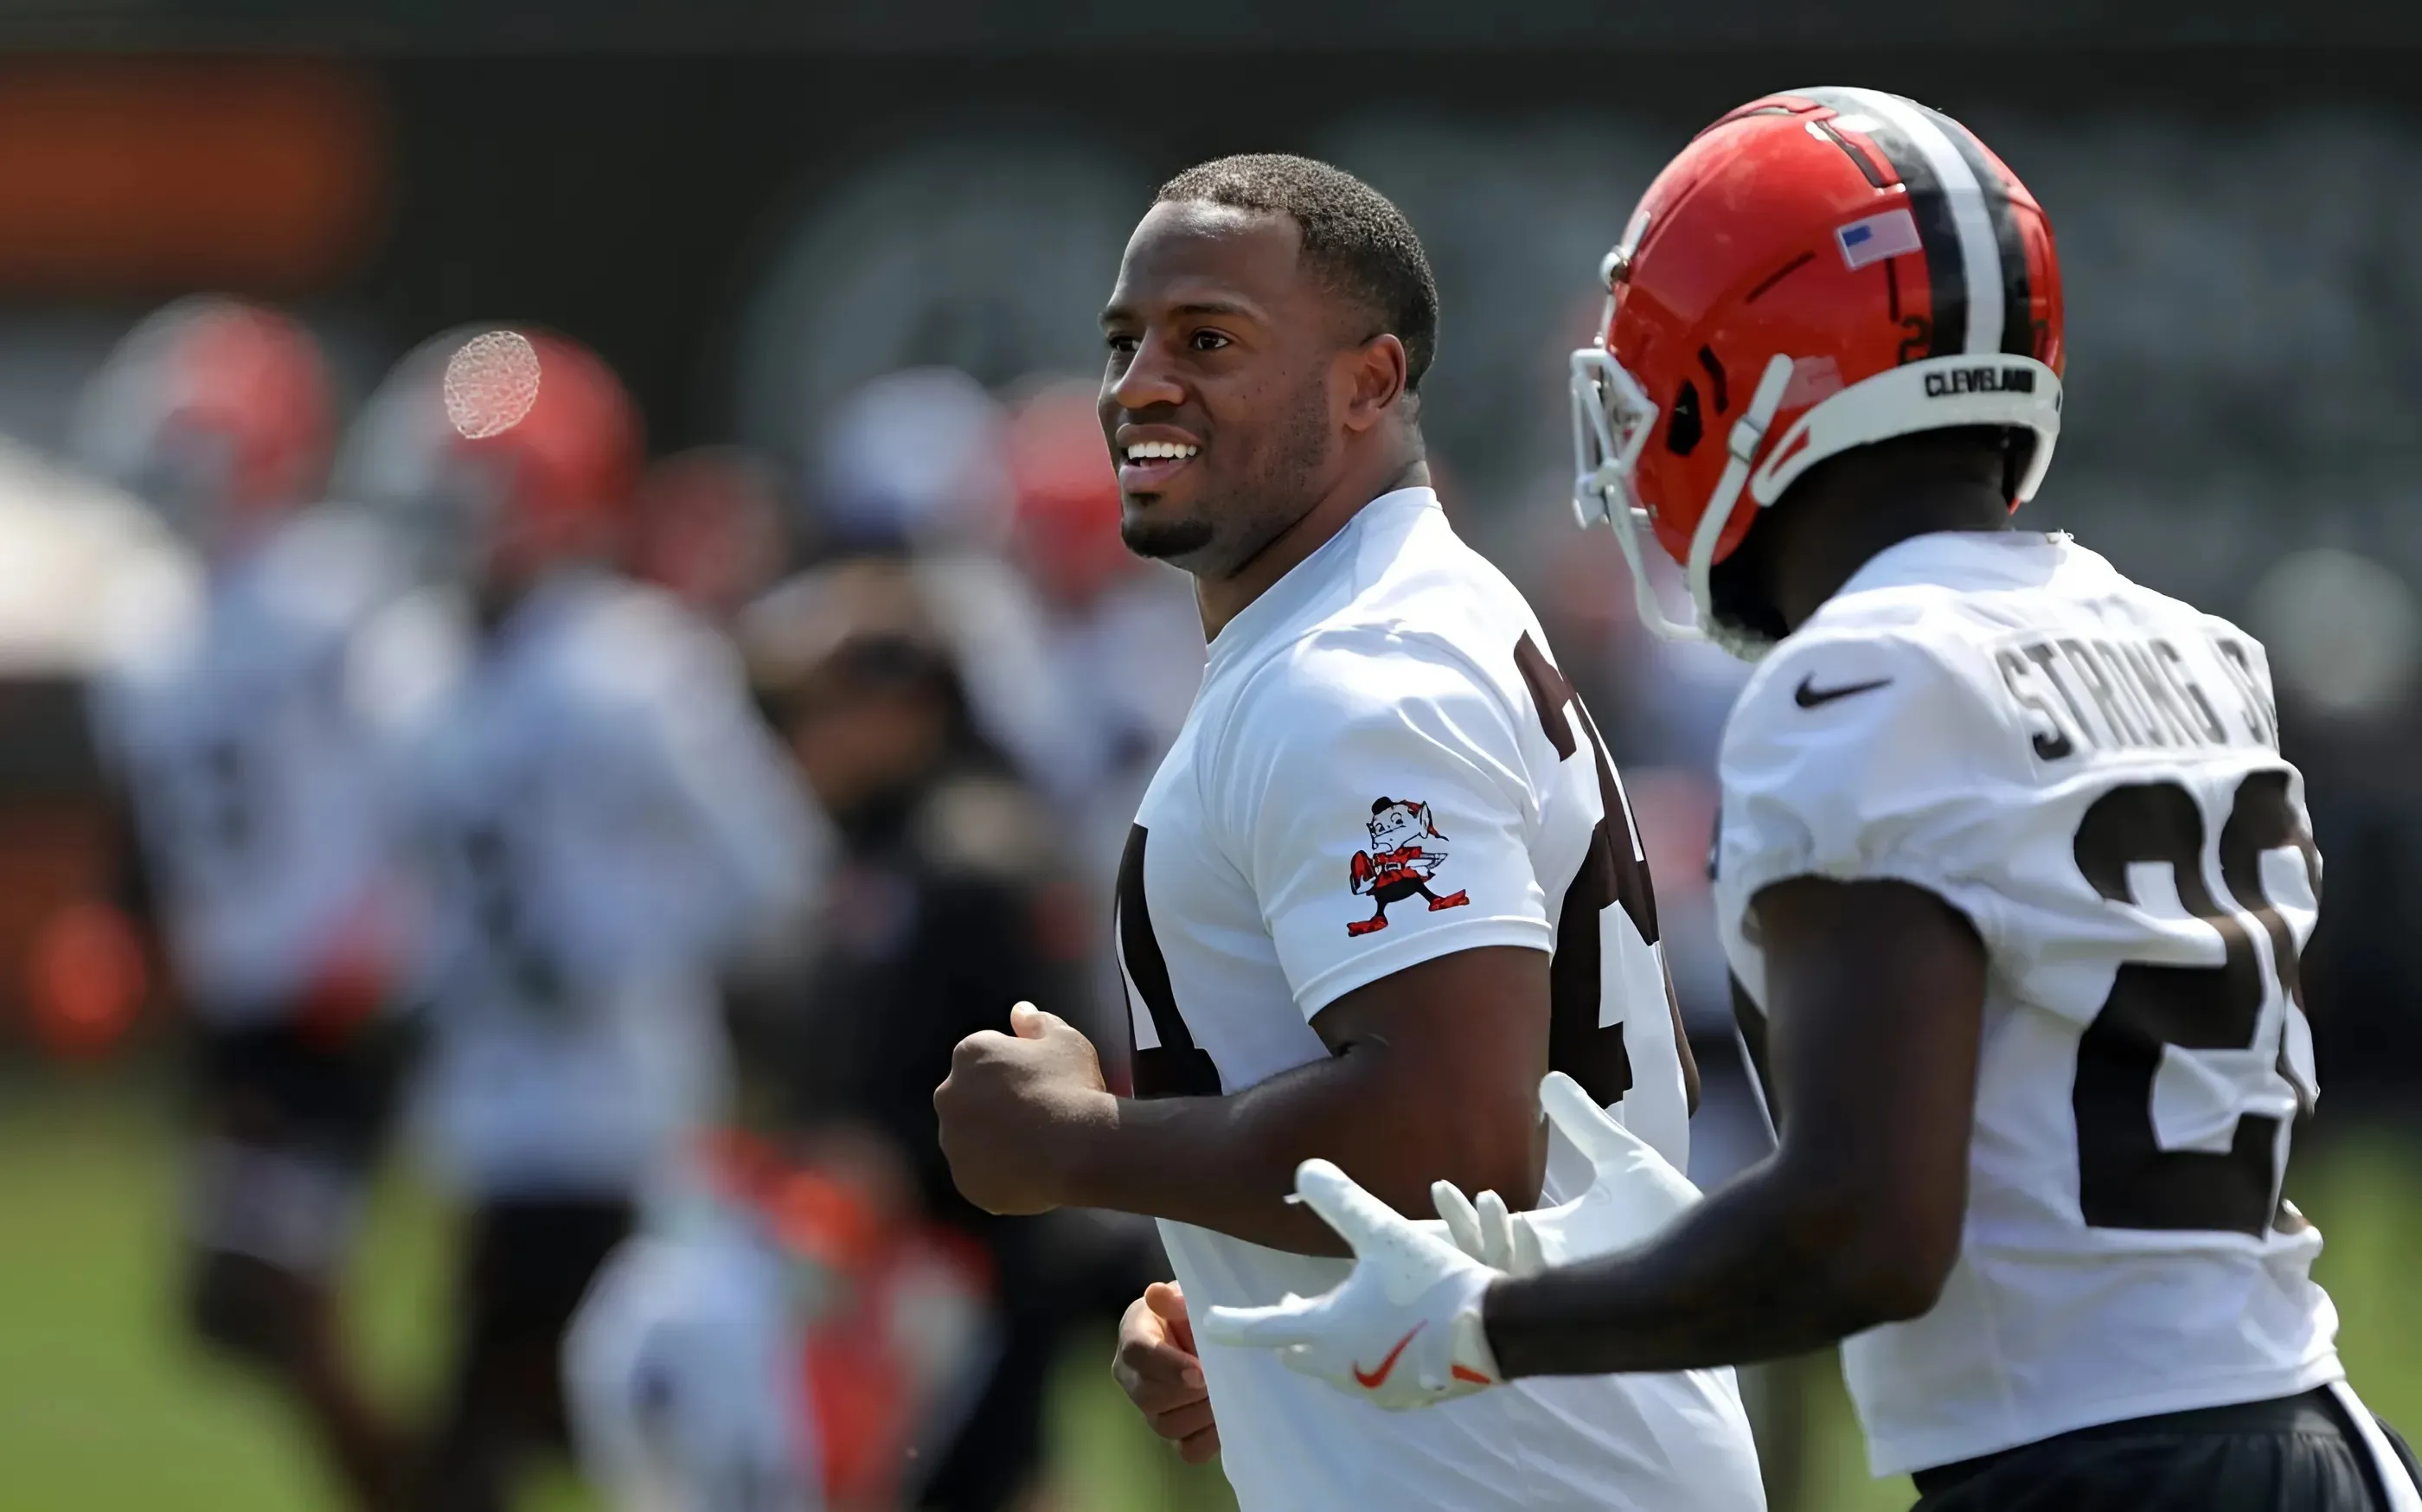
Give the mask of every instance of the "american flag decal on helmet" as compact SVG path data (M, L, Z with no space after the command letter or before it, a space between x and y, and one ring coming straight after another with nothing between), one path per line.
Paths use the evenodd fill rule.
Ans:
M1883 259L1924 250L1914 218L1907 209L1895 209L1841 226L1835 234L1848 269L1856 270Z
M2033 354L2029 269L2005 185L1982 146L1966 128L1938 112L1898 96L1872 89L1830 87L1785 91L1833 108L1835 131L1861 137L1887 162L1908 197L1908 214L1926 260L1932 308L1928 347L1917 356ZM1855 250L1844 241L1846 260Z

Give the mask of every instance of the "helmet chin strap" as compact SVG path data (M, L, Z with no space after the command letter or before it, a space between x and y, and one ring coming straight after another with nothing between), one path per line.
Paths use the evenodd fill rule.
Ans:
M1787 387L1796 364L1790 356L1779 353L1769 359L1748 408L1732 428L1728 439L1728 461L1693 535L1686 569L1688 585L1696 613L1695 638L1709 638L1736 655L1754 660L1769 644L1764 638L1729 632L1719 625L1712 602L1710 578L1716 552L1750 476L1758 450Z

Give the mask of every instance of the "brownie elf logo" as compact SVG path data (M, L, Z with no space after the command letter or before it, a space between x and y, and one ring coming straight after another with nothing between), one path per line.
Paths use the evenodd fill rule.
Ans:
M1360 937L1388 927L1386 909L1391 904L1417 894L1427 899L1430 912L1469 905L1468 893L1460 890L1440 897L1428 885L1449 856L1446 838L1438 831L1426 803L1381 796L1375 800L1367 826L1371 849L1355 853L1350 863L1350 889L1355 896L1370 896L1376 908L1371 917L1347 922L1348 937Z

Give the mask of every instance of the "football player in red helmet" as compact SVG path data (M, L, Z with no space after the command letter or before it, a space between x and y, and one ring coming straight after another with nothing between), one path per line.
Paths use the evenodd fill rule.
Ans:
M375 503L425 519L467 578L483 632L469 665L426 708L405 765L406 800L429 855L428 1030L417 1100L432 1167L469 1208L453 1373L413 1504L434 1512L500 1508L533 1454L567 1447L558 1355L570 1319L599 1268L631 1231L639 1196L724 1110L731 1063L722 1025L719 974L752 947L786 930L811 893L824 829L748 696L731 648L675 596L619 573L642 453L637 411L598 355L559 335L513 327L446 335L408 359L375 404L357 455Z
M1753 526L1817 464L1878 442L1953 431L1952 447L1993 450L2003 465L1994 494L2004 513L2034 496L2058 439L2064 354L2061 284L2049 220L2028 191L1973 133L1895 97L1863 91L1874 106L1797 105L1813 95L1775 96L1741 108L1708 129L1653 182L1599 270L1609 293L1599 342L1571 354L1577 508L1583 526L1608 520L1627 554L1643 619L1661 635L1709 638L1752 657L1786 630L1780 608L1760 593L1761 563L1791 553L1778 528L1742 555ZM1669 619L1651 584L1642 536L1648 534L1683 568L1696 621ZM1757 220L1724 208L1735 195L1754 195ZM1877 111L1911 112L1906 131Z
M401 361L372 396L349 435L336 473L338 496L377 510L413 547L424 575L469 585L485 618L499 619L540 582L567 569L609 567L627 544L635 489L645 459L638 415L619 379L596 354L575 341L537 329L463 326L430 339Z
M1761 98L1706 129L1652 183L1606 264L1607 330L1572 360L1581 515L1612 524L1632 564L1643 617L1662 634L1706 636L1759 661L1726 730L1714 887L1721 932L1782 1123L1777 1153L1626 1253L1511 1279L1425 1236L1327 1169L1307 1168L1300 1189L1351 1237L1364 1264L1327 1298L1201 1320L1205 1338L1279 1347L1292 1365L1382 1405L1415 1406L1531 1375L1681 1369L1792 1355L1838 1341L1877 1473L1913 1473L1927 1512L2029 1507L2293 1512L2421 1507L2410 1452L2346 1387L2330 1299L2308 1277L2320 1233L2280 1195L2292 1128L2315 1095L2297 958L2317 920L2320 869L2296 770L2283 759L2263 649L2230 622L2136 585L2066 536L2010 528L2044 475L2059 428L2063 344L2060 276L2046 215L2006 165L1958 122L1906 99L1869 89L1818 87ZM1671 619L1649 586L1644 536L1681 565L1696 615ZM1410 1347L1419 1385L1386 1400L1356 1365Z
M207 556L220 557L257 538L279 519L322 496L333 435L334 406L322 353L310 331L290 317L264 307L219 296L197 296L169 304L145 320L116 348L79 402L71 449L80 464L143 498Z
M291 1395L358 1506L390 1505L396 1441L343 1349L336 1290L381 1130L392 1056L368 1032L392 980L393 879L400 853L383 801L385 755L357 668L401 587L381 537L318 504L328 461L334 406L320 348L301 323L269 308L218 296L174 302L138 324L96 374L76 411L73 451L80 464L137 494L203 557L207 590L188 605L146 600L143 631L116 643L91 691L97 741L118 779L139 846L142 912L158 932L197 1063L200 1109L188 1232L188 1316L211 1345L263 1370Z
M607 563L621 547L643 455L637 412L618 378L593 353L576 343L545 333L503 329L475 335L449 354L441 380L441 399L452 437L447 478L455 501L466 507L479 543L474 575L483 609L495 616L508 613L544 578L569 566Z

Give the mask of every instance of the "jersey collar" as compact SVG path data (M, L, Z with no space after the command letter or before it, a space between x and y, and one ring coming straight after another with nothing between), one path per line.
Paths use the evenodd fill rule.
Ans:
M2046 555L2068 542L2065 534L2005 530L1933 532L1906 539L1877 554L1848 578L1833 597L1837 599L1871 590L1918 585L1985 586L1980 580L2005 578L2013 582L2040 575L2052 559Z
M1425 485L1394 490L1373 498L1331 537L1237 613L1208 644L1209 660L1215 665L1259 642L1291 620L1297 612L1330 584L1344 563L1351 561L1363 539L1393 523L1407 523L1423 512L1441 508L1435 491Z

